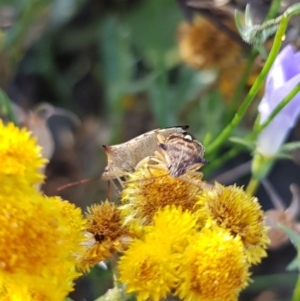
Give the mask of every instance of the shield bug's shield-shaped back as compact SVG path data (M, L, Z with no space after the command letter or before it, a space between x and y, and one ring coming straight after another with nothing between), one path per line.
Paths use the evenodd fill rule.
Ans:
M188 126L178 126L162 129L156 129L148 132L130 140L126 142L120 144L109 146L103 146L107 155L108 163L102 175L102 180L110 180L119 178L123 176L126 172L130 172L134 171L137 164L147 157L153 156L156 151L159 151L160 147L159 148L157 137L160 136L166 139L172 134L185 132Z
M170 175L174 177L179 177L183 175L189 171L194 171L198 169L207 162L204 158L204 152L205 150L203 146L197 139L187 132L182 133L175 133L168 136L163 143L160 143L159 146L161 149L169 171Z

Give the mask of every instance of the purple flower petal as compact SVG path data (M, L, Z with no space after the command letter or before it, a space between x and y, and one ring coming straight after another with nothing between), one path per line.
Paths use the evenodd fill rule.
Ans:
M292 90L300 81L300 52L295 53L292 46L287 45L280 53L276 59L268 75L266 83L265 94L258 108L261 118L260 122L263 123L270 115L277 106ZM286 138L290 130L295 124L300 113L300 94L299 92L287 106L280 111L267 128L262 131L258 137L257 146L261 153L268 156L274 155L278 150Z
M284 98L289 94L298 83L300 83L300 71L297 75L285 83L279 88L270 92L268 99L265 95L258 107L258 109L261 115L261 123L263 123ZM279 115L285 114L289 116L291 120L290 119L290 124L294 125L296 118L300 112L300 95L299 93L280 111ZM299 65L300 63L300 57L299 59Z
M285 140L287 136L288 132L284 126L281 125L286 124L289 122L289 118L287 116L283 115L277 115L273 120L271 124L269 124L273 126L269 126L262 131L259 136L257 142L257 150L262 154L266 156L271 156L275 155Z

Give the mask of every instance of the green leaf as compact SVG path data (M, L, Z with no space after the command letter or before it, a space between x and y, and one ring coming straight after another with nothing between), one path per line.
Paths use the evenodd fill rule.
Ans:
M252 27L253 25L252 17L251 16L250 5L248 4L246 5L245 14L245 24L246 26L244 27Z
M236 26L242 38L243 38L244 33L244 29L242 24L240 18L238 11L236 10L234 15L235 21Z
M130 28L132 39L134 44L146 59L148 64L152 66L156 66L161 63L159 56L162 55L165 64L170 52L169 52L174 46L174 41L178 24L182 18L181 12L177 4L172 0L152 0L150 1L144 1L140 6L138 10L129 15L128 20L128 24Z
M296 258L292 260L292 261L286 268L287 271L291 271L299 269L300 265L300 258L298 257L296 257Z
M101 58L103 63L102 68L102 76L107 88L107 95L110 105L113 110L119 107L119 102L121 98L125 93L127 88L131 84L133 75L133 70L132 66L134 61L131 51L129 37L127 33L128 27L114 16L108 16L103 22L100 31L99 40L99 45L101 48Z
M292 142L284 144L280 149L280 152L290 152L296 150L300 148L300 142L298 141L294 142Z
M12 103L11 101L6 94L1 88L0 90L0 119L2 118L6 120L14 122L16 124L17 124L17 120L14 112L12 108Z
M279 224L279 228L289 237L291 241L297 249L299 252L300 248L300 235L294 231L287 227L282 224Z
M249 141L239 137L231 137L229 140L234 143L238 144L245 147L250 150L253 150L255 147L255 143L251 141Z
M291 160L293 159L291 155L286 153L277 153L274 157L277 159L286 159Z
M132 300L133 294L126 294L124 291L124 287L114 287L111 289L107 290L107 292L103 295L97 298L95 301L128 301Z

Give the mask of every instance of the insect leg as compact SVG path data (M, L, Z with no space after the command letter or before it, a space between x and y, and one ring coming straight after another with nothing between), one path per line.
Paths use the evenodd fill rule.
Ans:
M164 143L166 139L164 136L157 132L157 136L156 137L158 141L158 143Z
M214 186L205 182L202 181L198 181L194 179L187 177L185 173L183 176L182 174L179 178L191 184L203 189L204 188L208 189L212 189ZM199 177L199 174L198 175Z

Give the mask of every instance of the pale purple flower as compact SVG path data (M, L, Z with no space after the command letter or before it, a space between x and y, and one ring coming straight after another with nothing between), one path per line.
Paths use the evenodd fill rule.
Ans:
M258 108L261 118L260 122L263 123L269 116L276 107L292 90L300 81L300 52L295 52L291 45L287 45L278 55L267 77L264 97L261 101ZM279 149L287 137L288 133L295 124L298 118L300 111L300 92L293 99L292 101L285 106L265 129L259 135L257 143L258 151L265 156L271 156L277 153Z

